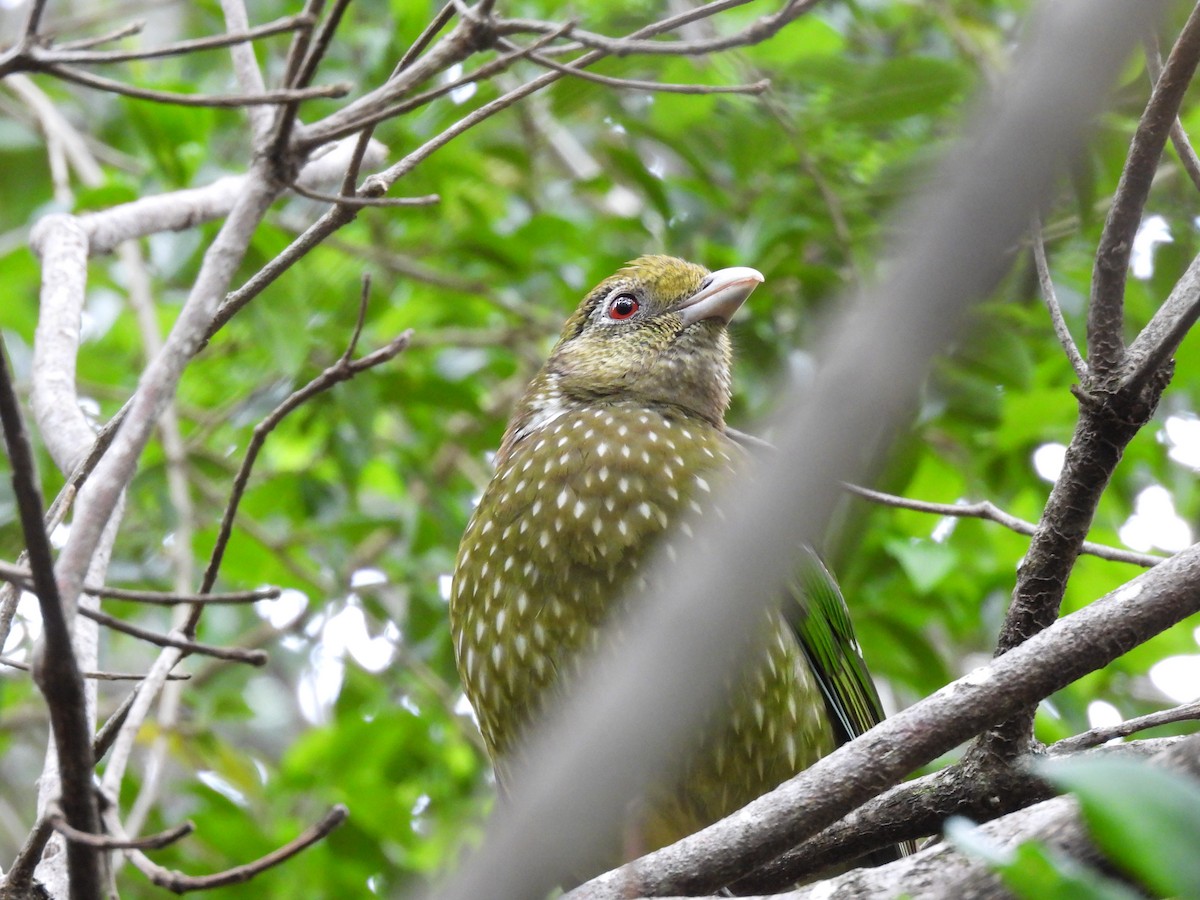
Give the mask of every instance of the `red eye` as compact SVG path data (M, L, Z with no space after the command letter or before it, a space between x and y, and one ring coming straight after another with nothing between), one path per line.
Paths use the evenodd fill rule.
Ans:
M636 297L631 294L624 293L617 296L610 304L608 311L609 318L615 320L625 320L631 318L638 310L640 304Z

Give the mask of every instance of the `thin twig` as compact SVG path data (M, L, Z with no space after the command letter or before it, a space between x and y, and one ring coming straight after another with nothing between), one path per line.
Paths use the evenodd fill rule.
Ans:
M308 88L319 62L327 51L330 40L348 5L349 0L336 0L333 11L321 23L315 34L309 31L297 35L290 45L285 70L285 86L290 89ZM277 109L274 133L269 142L271 157L278 160L283 159L297 121L299 102L291 102ZM307 9L315 16L324 8L324 0L310 0Z
M817 4L821 0L793 0L777 13L763 18L738 34L696 41L659 41L638 39L634 36L615 38L588 31L576 31L571 35L580 45L615 56L642 55L673 55L678 56L705 55L760 41L759 31L771 28L777 18L784 17L789 21ZM673 30L689 23L744 4L746 0L709 3L664 20L665 27L657 31ZM506 19L497 24L497 29L500 34L522 33L544 33L556 27L554 22L522 19ZM561 52L570 52L578 47L564 47Z
M91 48L102 44L109 43L139 34L145 29L145 20L135 20L101 34L64 42L54 45L53 50L58 51L71 51Z
M249 42L298 29L310 28L313 23L312 17L302 13L277 19L271 22L240 31L176 42L153 48L141 50L131 50L97 51L69 48L65 45L45 49L36 53L35 58L41 62L56 64L103 64L170 57ZM126 28L100 39L88 39L93 42L106 42L130 34L130 29ZM133 30L140 30L140 25Z
M260 650L243 650L236 648L225 648L197 642L181 636L158 634L96 610L80 607L79 611L81 615L94 621L101 625L158 646L176 648L187 652L244 663L258 667L265 665L268 659L267 653Z
M419 108L466 85L477 83L490 78L509 68L518 60L526 58L535 50L570 32L573 23L567 22L554 32L540 37L529 45L498 56L462 76L350 121L334 131L323 132L319 140L305 135L300 142L305 147L322 143L330 137L345 137L361 129L372 128L382 122Z
M158 605L175 605L195 603L226 604L250 603L279 598L281 591L277 586L252 590L202 595L198 594L129 589L88 585L84 584L83 593L106 598ZM27 589L32 585L32 574L22 566L0 561L0 579Z
M36 37L40 29L41 20L47 4L47 0L32 0L26 20L24 28L24 37L26 42L32 42Z
M35 869L41 860L44 848L54 832L53 826L43 817L39 817L15 857L4 877L3 888L14 897L37 896L33 890Z
M1075 343L1063 315L1054 287L1046 256L1045 245L1041 227L1040 217L1035 214L1031 223L1030 237L1034 259L1044 302L1048 310L1055 333L1081 385L1087 383L1088 368Z
M99 671L82 671L82 678L103 681L143 681L146 675L134 673L122 673ZM0 656L0 665L27 672L31 671L31 666L24 662L8 657ZM188 674L173 674L167 677L171 680L189 680L192 676Z
M202 876L193 876L165 868L154 863L137 850L130 851L130 859L154 884L178 894L243 883L272 867L279 865L328 835L345 821L349 814L345 806L338 804L333 807L320 821L287 844L253 862L213 874ZM111 823L111 818L106 816L106 823Z
M959 504L944 504L910 499L877 491L852 484L843 484L846 490L877 504L943 516L962 518L974 518L991 521L1022 535L1032 536L1038 528L1035 524L1011 515L988 501ZM1082 552L1107 560L1141 566L1147 568L1155 566L1164 561L1165 557L1125 550L1091 542L1084 541Z
M378 198L350 196L317 191L306 188L294 181L289 184L289 189L302 196L317 201L360 208L367 207L380 207L387 208L431 206L441 202L441 197L437 194L398 198L382 197Z
M69 825L58 810L51 810L46 817L50 824L70 842L82 844L101 850L129 849L146 850L155 850L171 845L195 831L195 825L190 821L186 821L162 832L138 838L116 838L106 835L96 835L78 831Z
M67 620L54 569L50 543L43 524L43 502L31 446L13 384L7 350L0 335L0 419L9 456L13 489L30 561L31 572L43 622L44 647L38 655L33 677L46 699L59 766L62 801L68 820L80 831L98 832L99 818L91 786L93 764L85 689L71 640L71 623ZM100 860L91 848L69 845L67 867L72 887L72 900L100 900Z
M1187 135L1177 115L1170 129L1170 137L1182 167L1191 180L1194 186L1200 189L1200 160ZM1145 54L1148 71L1152 84L1157 83L1162 74L1162 63L1156 36L1150 34L1144 42Z
M1137 127L1096 252L1089 309L1087 340L1090 370L1103 377L1113 373L1124 359L1124 293L1133 242L1161 155L1184 96L1200 59L1200 5L1192 11L1168 57Z
M93 739L93 758L97 761L101 760L108 752L120 731L141 689L142 683L138 682L126 696L120 705L109 717L99 729Z
M699 95L724 93L757 95L762 93L770 87L770 80L764 79L750 84L726 85L678 84L613 77L570 67L554 60L543 54L531 51L526 54L530 60L546 68L587 81L620 89L630 89L654 92ZM512 50L521 50L519 46L506 39L500 39L500 44Z
M1097 727L1069 738L1061 740L1050 746L1047 751L1052 754L1062 754L1074 752L1097 746L1115 738L1125 737L1150 728L1182 722L1200 720L1200 699L1191 702L1124 721L1114 725Z
M304 100L322 98L339 98L345 96L352 88L347 82L295 90L281 89L269 90L259 94L182 94L137 87L89 73L73 67L55 64L48 64L42 67L43 71L73 83L112 93L165 104L192 107L239 108L248 106L284 104Z
M306 54L288 85L293 89L307 87L315 76L320 63L326 54L336 31L351 0L335 0L333 7L316 30L309 43Z
M413 332L406 331L385 346L357 360L350 360L346 354L302 388L294 392L274 409L254 430L241 466L235 479L208 565L202 578L200 592L204 593L211 589L216 580L225 549L232 533L235 516L256 459L268 436L285 417L309 399L343 381L350 379L360 372L392 359L406 348ZM362 326L361 311L359 321L351 340L351 348L356 343Z

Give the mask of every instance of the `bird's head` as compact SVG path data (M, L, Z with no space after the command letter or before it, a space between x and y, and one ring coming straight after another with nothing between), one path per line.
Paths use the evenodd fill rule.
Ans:
M730 397L731 346L725 325L764 277L753 268L737 267L711 272L699 265L668 256L646 256L633 261L590 291L566 324L547 364L532 386L527 401L536 402L539 397L565 403L633 402L677 408L721 426Z

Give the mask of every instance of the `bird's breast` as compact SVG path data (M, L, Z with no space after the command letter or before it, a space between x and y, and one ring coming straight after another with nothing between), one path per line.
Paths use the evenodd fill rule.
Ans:
M732 466L725 436L709 422L661 411L617 404L564 411L507 447L462 539L456 565L450 613L459 667L492 755L505 755L517 730L538 711L543 688L571 673L579 653L598 637L598 627L629 584L661 534L675 521L686 532L689 517L702 510L719 477Z

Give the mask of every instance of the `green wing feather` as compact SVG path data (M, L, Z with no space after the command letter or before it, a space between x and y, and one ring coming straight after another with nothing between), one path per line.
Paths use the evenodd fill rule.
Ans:
M797 575L794 596L786 606L786 613L820 686L840 743L846 742L868 730L885 717L878 693L863 659L854 633L846 603L837 583L815 553L806 550L806 557Z

